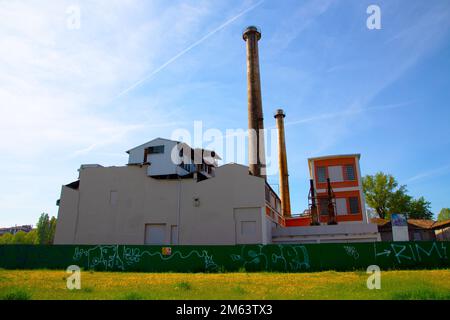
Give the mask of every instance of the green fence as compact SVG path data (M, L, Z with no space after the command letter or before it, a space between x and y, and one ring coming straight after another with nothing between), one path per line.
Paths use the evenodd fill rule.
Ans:
M0 245L0 268L9 269L65 269L71 265L77 265L85 269L116 271L175 272L199 272L252 271L302 272L328 270L348 270L365 269L370 265L377 265L382 269L443 268L450 268L450 242L379 242L375 243L315 244L275 245L199 246L173 246L169 247L153 246L111 245L84 246L70 245L39 246L17 245Z

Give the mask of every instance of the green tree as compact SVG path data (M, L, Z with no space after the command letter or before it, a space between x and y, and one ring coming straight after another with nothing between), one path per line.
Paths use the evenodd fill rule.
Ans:
M400 208L404 206L403 200L406 187L402 186L398 187L398 183L392 175L385 174L381 172L379 172L374 175L368 175L364 177L362 181L363 185L364 194L368 205L376 211L380 218L387 218L391 211L391 206L395 204L395 207Z
M23 231L17 231L13 236L12 240L12 244L25 244L26 237L26 233Z
M52 244L53 242L56 226L56 219L57 218L53 217L50 219L48 214L46 213L42 213L38 221L37 226L37 244Z
M431 203L425 200L424 197L421 197L417 199L412 199L410 202L409 208L408 215L409 218L420 219L431 219L433 218L433 214L430 209L431 207Z
M374 175L368 175L363 178L363 189L367 204L376 211L379 217L385 219L390 219L390 214L397 213L405 214L408 218L425 219L431 219L433 215L430 209L431 204L422 197L415 199L407 194L407 189L405 185L399 185L395 178L392 175L379 172Z
M438 221L440 221L449 220L450 218L450 208L442 208L438 216Z
M11 244L13 241L13 235L9 233L7 233L0 236L0 244Z
M26 234L25 239L25 243L23 244L37 244L37 231L38 230L34 229L27 233Z

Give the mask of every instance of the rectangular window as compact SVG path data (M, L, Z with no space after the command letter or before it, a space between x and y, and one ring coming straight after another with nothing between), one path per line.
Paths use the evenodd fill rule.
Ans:
M346 165L345 168L345 172L346 180L351 181L352 181L356 180L355 176L355 172L354 167L353 165Z
M356 214L360 213L359 204L359 198L357 197L350 197L349 199L350 213L352 214Z
M343 179L343 175L342 166L330 166L329 168L328 166L328 171L329 177L331 182L341 182L345 179Z
M319 209L320 215L325 216L329 215L328 214L328 200L326 199L319 199Z
M346 198L336 198L336 211L337 215L346 215L348 214L347 209L347 202Z
M317 178L319 183L323 183L326 182L326 167L317 167L317 173L318 177Z
M159 154L164 153L164 145L159 145L161 146L153 146L148 148L148 154Z

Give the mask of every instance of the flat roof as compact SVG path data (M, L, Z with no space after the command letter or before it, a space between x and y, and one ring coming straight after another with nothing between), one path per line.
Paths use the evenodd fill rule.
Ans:
M361 155L359 154L343 154L339 155L331 155L316 157L308 158L308 161L321 160L336 158L340 158L357 157L359 161L360 157L361 159Z

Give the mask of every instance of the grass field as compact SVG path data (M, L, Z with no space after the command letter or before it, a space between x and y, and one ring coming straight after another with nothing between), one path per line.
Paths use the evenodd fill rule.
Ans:
M84 271L81 275L81 290L67 290L66 285L67 274L63 271L40 270L36 271L20 271L0 270L0 299L129 299L133 300L144 299L302 299L450 299L450 270L392 271L384 271L381 275L381 290L368 290L366 284L368 276L365 272L339 272L297 273L229 273L207 274L151 273L117 273Z

